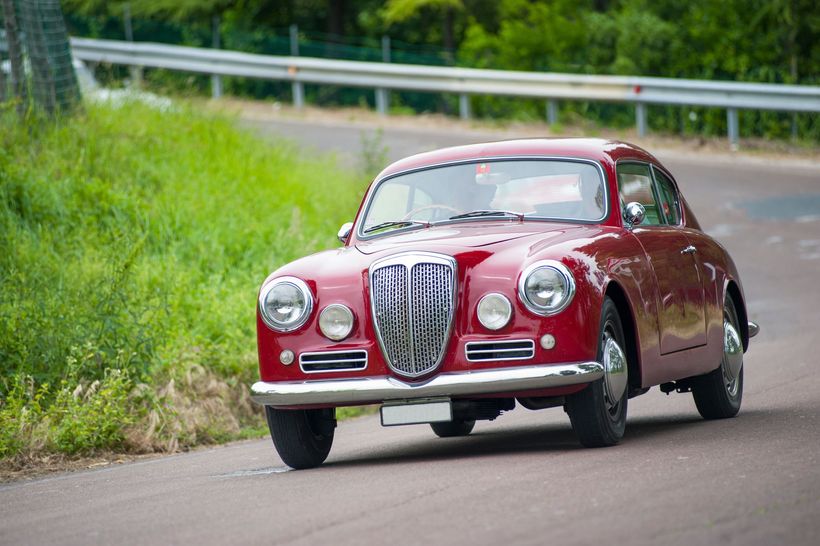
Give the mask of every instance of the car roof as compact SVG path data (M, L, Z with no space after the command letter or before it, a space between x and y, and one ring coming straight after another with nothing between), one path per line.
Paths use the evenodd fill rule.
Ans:
M623 159L634 159L659 163L651 154L639 147L625 142L596 138L529 138L480 143L445 148L413 155L395 162L388 166L379 174L378 178L404 171L452 162L508 157L562 157L587 159L604 162L613 162Z

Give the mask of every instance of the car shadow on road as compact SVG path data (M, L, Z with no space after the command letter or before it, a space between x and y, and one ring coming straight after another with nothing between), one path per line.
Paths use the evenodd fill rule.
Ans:
M564 424L535 424L483 431L479 430L467 437L438 439L431 430L428 440L415 438L372 453L352 452L339 457L332 456L323 466L337 468L367 465L380 465L401 464L532 453L553 453L587 451L578 442L568 422ZM725 438L729 435L742 434L744 429L757 432L765 416L771 416L771 411L750 410L742 412L738 418L718 421L705 421L698 415L664 415L632 418L628 420L626 434L621 445L628 448L637 448L657 442L659 437L678 436L682 443L701 441L709 442Z

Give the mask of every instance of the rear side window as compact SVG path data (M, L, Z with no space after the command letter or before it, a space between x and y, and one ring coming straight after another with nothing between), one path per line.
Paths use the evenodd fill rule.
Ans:
M667 223L673 225L678 225L681 219L679 202L674 185L670 178L658 169L653 169L657 182L661 208L666 218Z
M620 197L622 208L628 203L637 202L645 207L645 218L641 225L658 225L664 222L658 206L653 189L652 177L649 165L634 163L625 163L617 165L617 174Z

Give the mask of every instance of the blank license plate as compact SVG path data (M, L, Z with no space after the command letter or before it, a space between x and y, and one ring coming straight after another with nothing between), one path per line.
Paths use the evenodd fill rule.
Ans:
M449 399L440 401L429 401L416 403L385 405L381 406L381 421L383 426L390 426L452 421L452 405Z

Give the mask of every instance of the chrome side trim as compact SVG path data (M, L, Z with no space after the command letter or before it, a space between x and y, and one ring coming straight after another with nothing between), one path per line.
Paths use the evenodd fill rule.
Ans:
M465 344L465 354L467 361L474 362L480 362L504 360L525 360L533 358L535 353L535 341L527 339L488 341L469 342ZM525 351L530 353L526 356L515 356L500 358L487 358L481 356L502 353L519 353ZM486 348L491 346L500 347L504 347L511 345L525 345L512 348Z
M752 321L748 321L748 332L749 338L753 338L754 337L759 333L760 329L759 325L756 323Z
M374 403L389 400L405 400L423 398L461 396L558 387L588 383L603 378L604 366L597 362L581 362L579 363L549 364L458 372L443 373L424 383L418 384L407 383L393 377L343 378L332 380L317 380L274 382L256 382L251 389L251 398L258 404L282 407L318 404L359 404Z
M300 369L306 374L317 373L327 373L351 371L358 371L366 369L368 362L368 354L366 350L354 349L356 350L349 350L310 352L300 353L299 360ZM329 369L306 369L304 364L350 364L349 366ZM309 357L320 357L313 360Z

